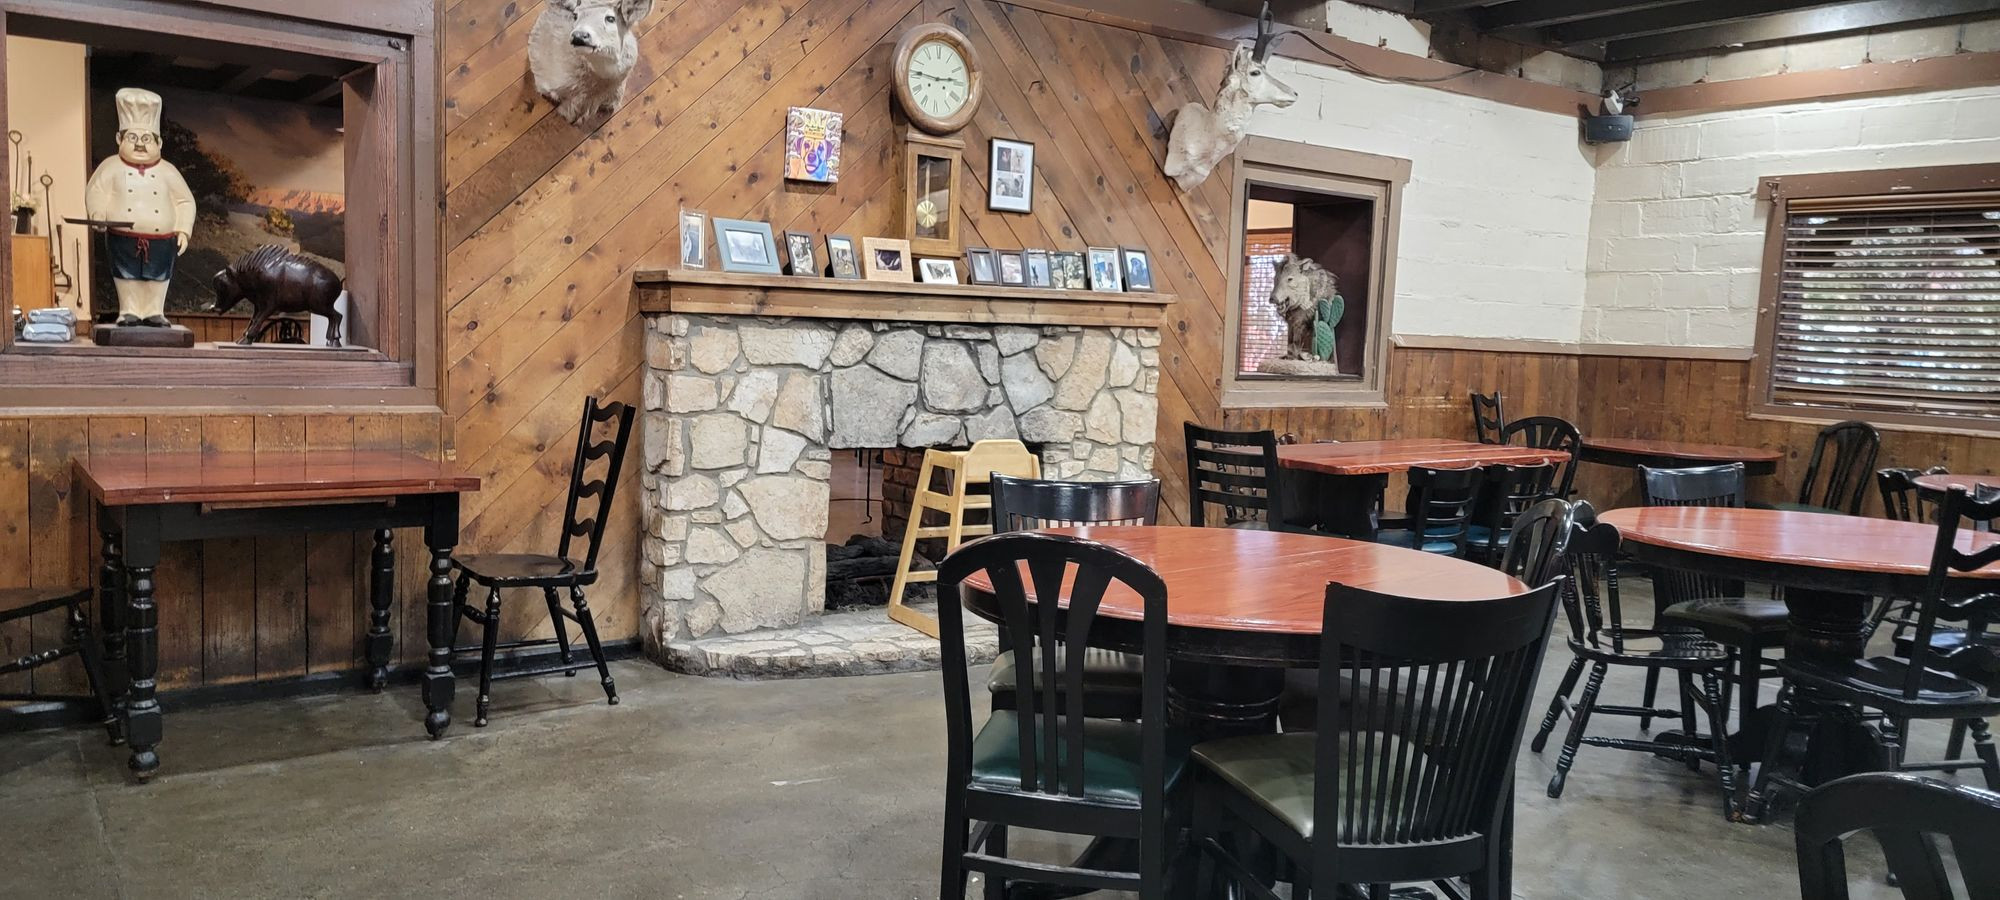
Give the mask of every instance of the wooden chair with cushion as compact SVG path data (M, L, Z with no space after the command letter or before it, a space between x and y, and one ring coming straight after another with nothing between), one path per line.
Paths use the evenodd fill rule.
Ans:
M1168 727L1166 712L1167 588L1157 572L1124 552L1077 536L1008 532L965 545L940 566L940 596L958 597L960 584L977 573L989 579L1009 645L1033 650L1039 678L1017 670L1015 688L1019 709L994 711L978 728L974 724L961 603L940 603L948 760L939 898L963 899L970 871L984 874L987 898L1006 898L1010 886L1036 885L1136 892L1142 900L1165 900L1176 861L1179 829L1186 817L1169 813L1170 798L1186 768L1188 742ZM1085 643L1101 600L1112 590L1137 594L1142 606L1138 722L1114 721L1084 714L1084 657L1061 652L1066 643ZM1137 869L1118 871L1028 861L1009 856L1008 839L1014 827L1136 842ZM1066 603L1028 602L1030 595L1040 598L1066 597Z
M478 648L457 646L456 627L453 634L453 657L478 650L480 685L476 703L475 727L487 725L493 681L560 673L567 675L595 666L610 705L620 702L583 589L597 580L596 562L634 420L634 408L622 402L601 403L591 396L585 402L574 455L561 535L555 554L458 554L452 561L458 574L454 601L460 618L481 625L482 641ZM543 595L555 633L555 637L499 643L502 589L538 588ZM494 662L497 651L556 646L559 663L495 675ZM579 625L593 661L589 663L574 663L565 621ZM474 582L488 590L483 609L466 601L469 588ZM574 552L577 537L585 540L581 559ZM560 594L567 592L572 609L563 609Z
M1575 425L1564 419L1553 416L1533 416L1508 422L1502 432L1501 444L1515 444L1539 449L1563 451L1569 454L1569 459L1559 464L1553 483L1553 495L1563 499L1570 499L1578 466L1581 441L1580 432Z
M1189 524L1195 527L1209 526L1208 504L1221 506L1222 516L1220 526L1287 531L1276 436L1273 431L1233 431L1209 429L1187 421L1184 431L1189 473Z
M1859 515L1870 477L1874 470L1881 442L1880 433L1874 426L1862 421L1846 421L1822 428L1815 439L1796 502L1772 504L1770 508L1783 510L1840 513Z
M73 655L80 659L89 694L60 694L42 691L0 691L0 702L66 703L94 706L113 744L121 743L122 736L110 693L112 686L106 679L100 645L84 615L84 609L92 597L92 590L88 586L79 588L0 588L0 624L28 620L36 616L61 613L66 620L62 638L46 647L26 652L14 659L0 659L0 676L29 672Z
M1274 847L1290 865L1294 897L1339 898L1347 885L1371 885L1370 897L1386 897L1391 883L1434 882L1450 896L1462 895L1445 880L1465 876L1475 897L1511 897L1511 813L1515 761L1562 581L1558 579L1522 595L1477 601L1440 601L1386 595L1335 583L1327 587L1319 662L1317 732L1250 736L1204 742L1194 747L1194 835L1201 854L1199 897L1249 896L1277 900L1248 862L1264 846ZM1247 829L1260 840L1240 843L1235 837ZM1213 883L1217 868L1234 890Z
M991 479L994 529L1001 533L1056 527L1099 525L1155 525L1161 485L1157 479L1119 482L1078 482L1037 480L995 474ZM1084 715L1093 717L1135 720L1140 716L1141 658L1131 654L1096 648L1084 648ZM1000 653L993 664L988 685L994 711L1017 709L1015 653L1008 649ZM1032 673L1040 689L1040 670L1036 667Z
M1987 854L2000 843L2000 794L1912 775L1888 773L1850 775L1821 785L1801 800L1794 827L1801 896L1815 900L1847 900L1850 893L1844 853L1845 840L1863 831L1870 832L1882 849L1890 874L1904 897L1914 900L1950 900L1956 896L1939 847L1946 842L1953 848L1960 882L1970 898L2000 897L2000 863Z
M1581 744L1636 751L1686 760L1695 769L1703 759L1717 765L1722 790L1724 818L1735 817L1735 767L1729 757L1726 696L1731 658L1726 649L1693 633L1631 628L1625 626L1616 565L1621 537L1615 526L1597 521L1594 509L1580 501L1576 513L1576 531L1567 550L1570 578L1560 599L1570 632L1568 643L1573 657L1530 747L1539 754L1564 713L1572 718L1546 794L1559 799ZM1607 673L1614 668L1675 675L1681 698L1679 710L1597 703ZM1694 740L1674 742L1592 735L1587 731L1593 715L1680 717L1684 734L1692 739L1700 734L1694 712L1699 706L1708 724L1707 747ZM1580 699L1572 703L1569 698L1586 666L1591 670Z
M1474 392L1469 395L1475 430L1476 442L1483 444L1501 444L1505 442L1503 431L1507 423L1504 411L1502 395L1497 390L1489 395Z
M1381 530L1377 533L1376 542L1462 558L1466 552L1474 504L1487 477L1480 468L1439 469L1426 467L1413 467L1408 470L1409 491L1401 528Z
M1789 626L1789 611L1781 599L1745 597L1743 583L1682 570L1654 567L1655 626L1662 630L1693 630L1730 650L1740 709L1746 715L1757 708L1758 681L1777 672L1763 660L1763 651L1783 646ZM1744 506L1744 465L1738 462L1723 465L1688 468L1639 467L1646 506ZM1657 672L1650 672L1642 704L1652 707L1657 688ZM1641 728L1650 727L1650 717L1641 716Z

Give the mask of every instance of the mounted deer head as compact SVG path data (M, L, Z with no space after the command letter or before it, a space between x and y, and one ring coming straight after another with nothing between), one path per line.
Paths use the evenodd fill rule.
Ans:
M1213 110L1192 102L1181 108L1174 122L1163 172L1174 179L1183 191L1190 191L1207 178L1215 165L1232 153L1243 138L1252 109L1257 105L1290 106L1298 97L1294 90L1271 75L1267 64L1276 36L1268 1L1259 19L1257 36L1252 44L1239 46L1234 50Z

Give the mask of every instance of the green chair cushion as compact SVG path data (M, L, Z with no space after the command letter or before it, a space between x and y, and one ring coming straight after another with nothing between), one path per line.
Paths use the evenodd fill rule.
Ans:
M1141 686L1143 661L1139 655L1088 647L1085 651L1083 681L1086 692L1112 692L1137 696ZM1016 690L1015 655L1011 650L999 654L994 663L989 678L988 690L995 693L1010 692ZM1033 685L1038 691L1042 686L1043 670L1038 666L1032 670ZM1058 660L1059 691L1064 660Z
M1143 794L1142 725L1104 718L1084 720L1084 797L1138 804ZM972 747L971 776L974 785L1002 789L1020 789L1019 719L1014 711L995 711L975 736ZM1169 728L1166 735L1166 781L1170 790L1185 770L1191 742L1179 731ZM1069 751L1066 740L1059 740L1059 762L1066 765ZM1044 751L1039 734L1034 749L1039 767L1046 762L1040 758Z
M1313 733L1287 733L1222 739L1198 744L1193 750L1193 759L1310 840L1314 832L1314 774L1317 735ZM1386 747L1392 761L1389 782L1395 783L1394 765L1406 755L1404 740L1372 731L1364 741L1370 746ZM1355 782L1359 757L1343 757L1341 790L1346 793ZM1380 782L1381 762L1377 757L1375 778L1370 785Z

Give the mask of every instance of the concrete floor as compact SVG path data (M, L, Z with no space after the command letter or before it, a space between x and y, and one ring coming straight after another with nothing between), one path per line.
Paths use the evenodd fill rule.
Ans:
M745 683L674 675L641 660L616 665L623 703L609 708L590 677L517 680L498 686L492 726L469 728L471 695L461 682L458 724L441 743L423 739L421 701L412 687L171 711L162 777L146 785L126 783L122 749L105 746L101 732L82 728L0 736L1 897L606 897L852 900L934 897L944 740L937 673ZM1790 827L1727 825L1711 775L1635 754L1586 747L1561 801L1542 794L1556 752L1522 754L1516 889L1524 897L1712 898L1797 896ZM1637 679L1613 675L1606 699L1636 700ZM1553 646L1537 710L1569 656ZM1873 847L1850 851L1852 871L1880 873ZM1855 897L1891 897L1877 874ZM1935 747L1943 729L1927 728L1918 743Z

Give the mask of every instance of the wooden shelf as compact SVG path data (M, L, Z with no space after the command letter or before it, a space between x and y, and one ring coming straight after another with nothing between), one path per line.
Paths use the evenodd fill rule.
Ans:
M1077 325L1159 328L1175 295L1160 293L1118 293L975 285L940 285L673 269L640 269L633 275L641 312L984 324Z

